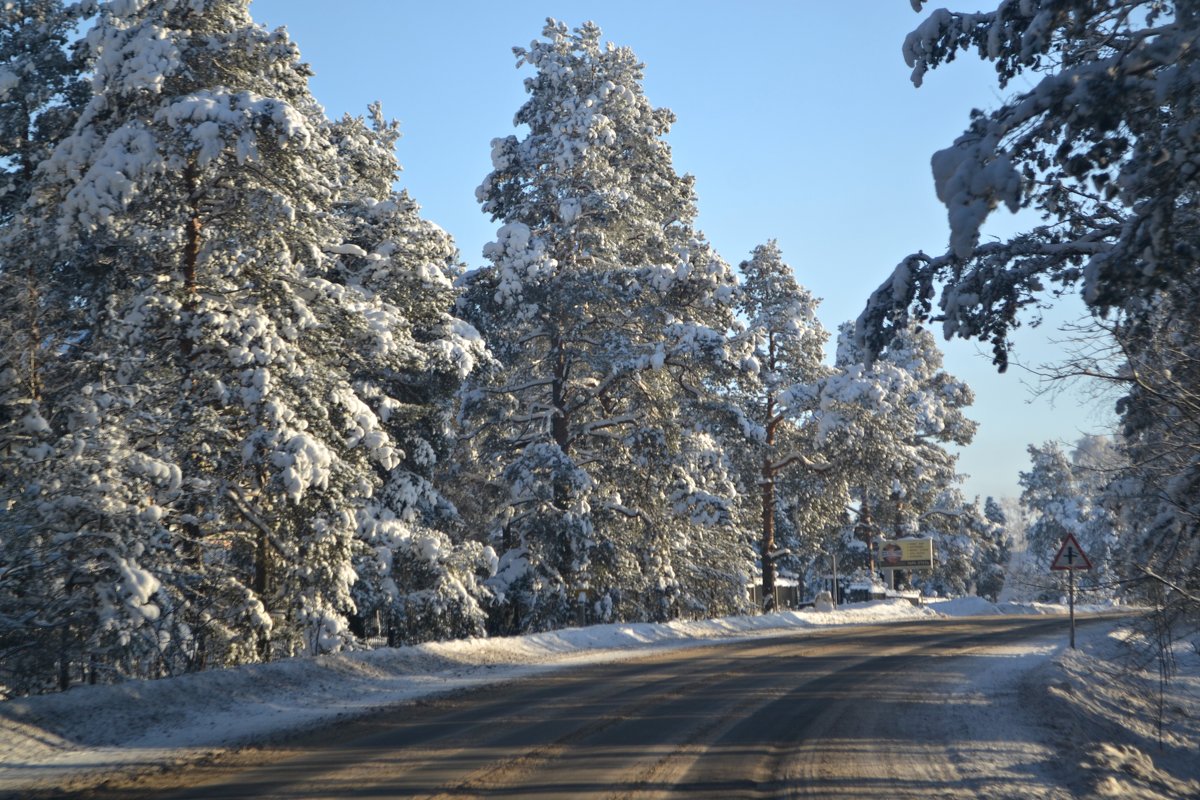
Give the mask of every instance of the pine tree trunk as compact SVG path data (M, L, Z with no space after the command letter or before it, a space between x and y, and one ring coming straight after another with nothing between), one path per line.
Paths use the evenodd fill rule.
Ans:
M265 532L259 531L256 541L252 589L260 602L264 599L268 587L269 551L270 544Z
M58 680L60 691L65 691L70 688L70 663L68 651L70 638L68 625L64 625L61 630L60 639L59 671Z
M775 608L775 569L773 553L775 549L774 515L775 497L774 471L771 464L769 452L763 463L761 484L762 512L761 562L762 566L762 609L767 613Z
M188 196L189 217L185 227L185 238L183 264L184 280L184 308L187 313L188 322L197 305L197 270L202 241L202 220L199 205L199 176L198 169L194 163L188 163L184 173L185 185ZM185 332L181 337L181 348L186 360L191 357L194 347L190 334Z
M27 294L26 299L28 314L29 337L26 347L27 390L30 400L38 403L41 399L41 377L39 373L38 348L42 337L39 321L39 311L41 304L39 296L36 270L32 260L30 260L27 273Z
M869 499L867 493L864 489L862 497L859 518L860 537L867 546L867 554L868 574L873 578L875 571L874 552L872 546L872 534L873 524L869 508Z
M195 344L190 332L197 303L197 268L202 241L201 237L202 225L199 204L199 169L190 161L183 172L188 199L188 220L185 226L185 241L183 257L184 287L184 328L180 336L183 375L179 385L186 387L182 405L187 427L191 427L193 397L186 396L195 392L194 383L192 379ZM202 533L198 520L201 514L199 502L193 497L186 504L188 519L182 526L187 536L189 553L196 568L202 567L203 554L201 544ZM197 456L193 451L181 466L193 475L199 471L195 463Z
M775 398L773 394L767 397L765 439L766 449L762 465L761 489L762 503L761 556L762 586L762 609L767 613L775 608L775 568L773 555L775 548L775 469L773 463L774 454L773 447L778 423L775 419ZM773 370L775 365L774 341L770 342L770 365Z
M42 338L39 314L41 307L38 269L32 258L27 261L26 282L27 319L29 338L26 344L27 391L30 400L38 403L41 399L41 377L39 373L38 348ZM32 156L32 148L30 144L33 134L32 126L33 113L26 103L22 102L20 108L26 122L23 136L18 146L21 151L21 177L23 187L30 187L37 165Z
M566 394L567 366L566 355L560 338L556 335L552 340L553 354L553 374L551 388L551 403L552 407L551 434L554 441L565 456L569 453L569 419L566 407ZM570 502L570 491L561 481L556 481L554 488L554 504L560 510L568 510Z
M552 393L553 416L551 421L552 435L555 442L564 454L569 453L569 421L566 406L566 359L560 345L555 357Z

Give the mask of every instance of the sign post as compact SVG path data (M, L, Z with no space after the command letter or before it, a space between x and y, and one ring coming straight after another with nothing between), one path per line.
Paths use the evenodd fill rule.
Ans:
M1068 533L1062 542L1059 549L1050 566L1050 570L1067 571L1069 580L1070 648L1076 649L1075 637L1074 588L1074 571L1079 570L1090 570L1092 566L1090 561L1072 534Z

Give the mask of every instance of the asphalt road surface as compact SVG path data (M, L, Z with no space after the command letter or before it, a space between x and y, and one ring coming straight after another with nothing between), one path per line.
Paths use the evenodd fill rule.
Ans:
M1052 753L1025 727L1037 727L1038 716L1013 667L1027 643L1063 642L1067 625L1061 617L992 617L896 623L682 649L615 663L582 667L401 707L268 748L245 751L232 758L143 781L137 788L111 786L89 795L96 798L160 797L217 800L239 798L690 798L855 798L1068 797L1051 788Z

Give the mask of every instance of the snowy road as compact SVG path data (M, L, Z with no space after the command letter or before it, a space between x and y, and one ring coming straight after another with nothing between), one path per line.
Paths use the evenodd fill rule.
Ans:
M1071 797L1068 789L1055 790L1055 753L1040 739L1038 711L1021 702L1029 676L1014 668L1032 648L1061 646L1064 621L1042 617L991 617L902 622L685 649L617 663L589 665L416 704L310 735L280 748L245 751L234 758L143 783L137 796L183 798L535 797L539 798L928 797ZM127 788L95 791L96 798L135 797Z

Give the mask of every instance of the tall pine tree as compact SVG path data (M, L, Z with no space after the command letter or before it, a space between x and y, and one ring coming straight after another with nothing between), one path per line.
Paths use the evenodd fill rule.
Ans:
M451 444L454 399L462 382L487 355L477 331L450 313L458 292L452 282L462 272L458 252L449 234L420 216L420 209L407 193L391 188L400 167L395 155L399 126L384 119L378 103L370 107L370 120L347 116L333 126L332 134L344 172L337 210L343 224L345 241L329 248L334 279L398 309L407 324L393 329L401 358L380 363L372 352L346 353L346 362L356 389L378 406L381 423L401 450L400 462L391 467L375 463L380 488L359 512L359 540L354 564L358 579L352 591L362 632L386 634L392 644L483 633L484 606L491 597L480 581L490 576L495 555L477 542L464 541L457 511L434 485L434 473L443 468Z
M64 616L55 613L55 596L45 590L42 571L64 556L56 552L55 542L29 520L24 511L46 456L49 428L43 403L49 366L66 342L61 331L62 303L49 296L42 278L56 267L53 258L35 242L36 221L26 207L35 188L37 167L69 129L86 99L86 84L82 77L85 62L72 33L79 20L78 7L55 0L25 0L0 7L0 343L0 511L0 682L12 691L25 691L71 679L62 669L55 676L57 654L67 636Z
M734 410L742 437L733 448L751 456L743 471L743 487L756 486L754 515L757 520L763 603L768 608L773 605L777 558L781 555L776 536L777 526L791 527L784 511L786 504L776 495L777 484L795 472L827 470L828 466L815 452L815 425L811 392L794 391L796 386L811 386L827 374L822 351L828 335L816 317L817 299L796 282L792 269L784 262L778 246L773 241L755 248L751 258L741 263L742 289L739 306L746 325L740 336L752 348L740 370ZM801 476L789 482L789 494L798 493Z
M558 626L584 612L628 618L668 617L686 603L715 611L738 604L745 576L744 553L725 533L718 549L684 546L696 563L677 563L679 542L707 540L727 519L731 483L719 448L686 410L710 392L713 365L724 358L724 334L731 320L735 288L732 273L691 227L696 212L692 178L675 173L665 137L674 119L669 110L652 108L642 92L642 67L630 49L601 45L599 28L589 22L574 30L550 19L540 40L514 53L536 73L525 81L530 97L515 117L529 132L493 141L493 169L476 192L484 210L502 225L484 253L491 264L466 276L463 309L491 345L499 367L465 394L464 417L472 455L463 482L478 499L482 523L502 550L496 586L506 599L504 628Z
M862 351L855 344L850 323L842 326L834 374L816 385L819 440L829 459L841 471L857 512L856 533L865 549L874 539L910 536L921 533L925 515L935 510L957 512L961 502L947 504L945 494L959 480L955 470L957 457L947 446L969 444L977 426L965 416L964 409L974 401L970 386L944 371L941 354L930 332L915 326L899 331L882 353L868 364ZM868 551L868 565L874 563Z
M481 351L476 336L447 315L446 247L435 233L431 263L384 254L386 234L366 232L359 219L370 205L379 219L392 199L386 177L395 167L377 141L363 151L383 164L382 171L348 165L347 127L334 131L307 89L309 71L283 29L270 33L252 22L244 0L104 2L86 41L94 60L92 95L72 129L41 166L29 213L39 248L55 257L55 268L42 277L48 297L66 298L61 341L42 412L25 423L39 438L40 464L24 483L14 523L39 532L53 558L38 566L50 603L35 624L61 630L59 666L143 675L337 648L347 640L357 553L420 504L393 470L432 462L439 417L418 410L453 386L423 391L409 377L430 370L432 384L458 381ZM382 288L382 268L425 277L439 289L425 294ZM475 621L478 594L459 582L447 589ZM457 563L461 552L421 547L420 564ZM394 206L403 223L427 236L413 206ZM464 575L487 570L485 554L478 550L460 570ZM362 251L374 267L375 286L351 258Z

